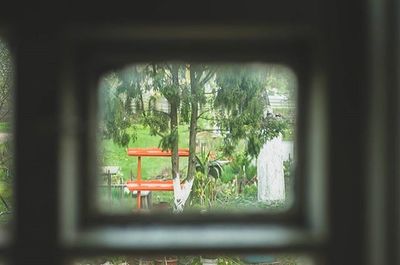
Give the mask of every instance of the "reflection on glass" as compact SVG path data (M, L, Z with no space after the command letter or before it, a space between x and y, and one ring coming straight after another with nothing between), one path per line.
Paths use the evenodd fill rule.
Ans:
M100 211L108 213L120 213L157 211L174 212L206 212L241 211L258 209L269 210L287 209L290 205L293 195L292 191L294 155L296 77L293 72L285 66L264 64L201 64L179 63L149 63L134 65L113 71L102 77L99 83L99 132L101 164L97 205Z
M12 164L12 160L13 158L11 150L12 142L11 119L13 102L12 101L12 85L13 71L11 54L9 48L5 42L0 39L0 226L7 225L11 219L12 207L12 183L13 179Z
M259 255L227 256L211 256L207 255L199 256L160 256L138 257L102 257L83 259L79 259L71 263L74 265L137 265L191 265L244 265L248 264L261 265L314 265L317 263L310 256L281 254L277 255Z

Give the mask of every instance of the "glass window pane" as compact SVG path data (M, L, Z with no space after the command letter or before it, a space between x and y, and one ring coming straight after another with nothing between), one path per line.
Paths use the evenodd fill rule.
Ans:
M12 125L12 119L13 101L12 97L13 83L13 65L11 53L8 44L2 39L0 39L0 226L6 226L10 222L13 210L13 175L12 164L13 160L12 147L13 138Z
M292 205L295 156L296 92L297 83L295 73L284 65L255 63L237 64L221 64L177 63L166 62L138 64L115 70L103 75L99 83L99 117L100 165L98 180L97 207L102 213L123 213L157 211L174 212L239 212L257 210L286 210Z

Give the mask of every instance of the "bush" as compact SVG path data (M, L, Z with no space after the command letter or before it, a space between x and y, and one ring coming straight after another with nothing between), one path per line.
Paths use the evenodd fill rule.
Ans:
M254 184L246 185L244 187L243 194L245 198L250 199L257 199L258 193L258 188L256 183L252 183Z
M235 178L235 174L234 170L231 165L225 165L224 168L223 172L220 179L224 183L228 183L234 180Z
M287 200L293 197L293 191L294 171L294 162L292 158L290 156L289 159L283 162L284 171L285 187L285 196L287 199L285 200Z
M201 172L196 172L195 178L192 189L192 195L191 206L198 206L202 208L208 208L212 207L216 199L217 189L216 191L217 183L217 179L209 175L208 176Z

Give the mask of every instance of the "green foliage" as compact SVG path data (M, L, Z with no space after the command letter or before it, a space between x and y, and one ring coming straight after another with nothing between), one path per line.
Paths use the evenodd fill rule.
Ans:
M293 101L295 96L296 77L294 72L289 68L283 65L270 65L268 70L266 74L266 87L269 93L282 95L287 97L289 101Z
M287 126L286 121L273 115L267 115L268 101L268 96L266 86L265 72L256 67L248 67L244 68L236 65L225 68L217 73L216 82L218 89L214 104L217 111L216 125L224 131L224 154L231 155L234 151L240 139L246 140L246 152L251 157L257 157L261 148L266 141L275 137L284 131Z
M290 177L292 175L294 168L294 162L292 158L290 157L287 159L289 160L283 161L284 176L286 177Z
M210 159L210 152L205 152L203 149L197 157L196 155L196 173L193 185L193 194L191 203L192 205L197 204L202 208L208 207L212 207L215 202L217 195L217 188L220 184L221 181L218 179L221 177L223 170L223 166L218 160L214 160Z
M293 192L294 174L294 162L292 158L290 156L289 159L285 161L283 161L283 165L285 184L285 197L287 201L293 199L293 195L294 191Z
M177 129L174 129L171 133L162 137L160 141L158 146L163 150L167 150L171 148L172 144L177 141L178 141L178 134Z
M249 165L246 170L246 180L249 181L254 181L257 174L257 167L254 165Z
M137 158L127 156L126 152L126 148L114 143L113 139L103 139L102 142L101 156L103 165L115 165L120 167L125 180L129 179L131 172L136 176ZM143 158L142 163L142 174L144 179L154 178L157 176L162 175L168 172L168 177L170 177L171 162L168 158L162 157L153 157L149 158ZM161 136L156 135L154 136L150 135L148 127L137 125L135 129L128 129L127 133L131 133L131 130L136 132L137 140L129 142L129 147L135 148L152 147L157 147L161 140ZM179 145L183 148L188 148L188 132L183 125L179 127L180 132ZM187 165L187 158L183 156L180 160L180 168L184 170Z
M12 192L11 187L12 189L12 173L10 169L11 169L12 158L11 147L11 143L8 139L7 141L0 143L0 194L8 198L11 198Z
M190 87L187 85L182 85L181 98L180 103L180 119L181 123L189 123L190 119L191 111L190 99L191 101Z
M277 93L285 95L290 99L293 82L284 79L290 76L290 72L280 73L279 67L250 65L236 65L212 67L204 65L172 64L163 63L157 64L151 63L144 65L135 65L110 74L102 80L100 92L100 106L104 106L100 126L105 145L105 164L122 166L125 173L123 178L128 178L130 169L134 169L136 161L126 157L125 147L149 147L158 146L163 149L170 149L179 140L179 147L187 147L189 138L187 132L183 132L184 125L195 119L191 132L210 131L216 129L222 133L222 137L217 141L222 142L222 154L233 163L223 170L220 163L211 159L209 153L200 153L197 157L196 174L193 190L197 193L193 196L202 207L211 207L228 198L240 201L256 201L254 178L257 168L250 163L257 156L265 142L281 134L292 137L293 131L287 118L269 113L268 93ZM142 164L145 178L151 178L158 175L163 170L171 167L171 160L152 158L151 162ZM169 109L177 110L177 120L174 112L160 108L160 102L168 101ZM191 117L192 112L198 107L197 117ZM174 130L176 120L180 126ZM143 140L150 136L151 141ZM148 133L143 139L142 133ZM183 164L188 163L185 158Z
M217 203L214 204L214 208L220 208L226 203L236 199L239 195L237 193L237 186L234 178L232 181L224 183L219 178L217 181L218 184L217 189Z
M10 74L12 70L11 71L12 68L11 55L6 43L5 42L0 40L0 76L3 77L4 77ZM4 81L6 80L1 80Z
M217 194L216 187L217 189L217 181L214 177L210 177L201 172L196 172L196 173L192 189L192 199L190 203L193 206L199 205L202 208L209 208L213 206L215 202Z
M136 94L133 92L135 89L133 84L131 81L127 81L127 74L124 72L118 76L114 73L103 79L100 85L100 106L102 106L101 117L100 130L102 138L107 139L111 139L118 145L123 146L127 146L131 140L135 141L137 136L135 130L132 130L132 125L133 121L132 112L131 95Z
M139 65L133 66L111 73L102 80L100 90L100 105L103 106L102 119L104 123L102 128L102 134L105 139L111 139L117 144L121 146L127 146L129 142L137 140L134 124L142 124L148 127L151 135L157 135L166 137L160 145L167 148L173 138L169 128L170 117L168 113L161 111L157 109L157 101L164 97L170 100L176 98L178 94L176 85L174 87L167 71L164 67L152 64L141 66ZM144 97L146 93L150 93L150 97L146 103ZM170 137L166 135L170 132Z
M231 163L231 165L233 172L241 178L251 179L256 175L250 175L256 172L256 167L252 166L251 163L251 157L249 157L246 152L242 152L235 154L235 155Z
M0 40L0 122L0 131L3 133L10 133L9 113L12 108L12 100L11 93L13 82L12 83L13 75L13 65L11 53L6 43ZM6 213L10 213L12 206L12 189L13 185L12 158L11 146L12 142L8 137L8 136L3 136L0 142L0 214L1 212L0 222L6 222L6 224L11 216L2 214Z
M242 193L244 188L245 188L247 183L253 181L257 171L257 167L251 164L252 158L246 153L248 152L240 152L236 154L235 155L231 163L231 167L236 177L237 193Z
M0 40L0 118L3 119L4 117L4 113L7 112L10 107L11 99L10 94L11 96L13 68L11 53L7 45L4 41Z
M295 131L293 123L288 120L288 126L284 129L283 134L283 140L286 141L295 141Z
M9 214L13 211L12 207L13 201L13 176L11 168L12 160L11 143L8 139L4 142L0 143L0 222L1 224L5 223L6 225L9 221L11 216Z
M293 73L284 67L276 66L260 67L256 65L235 65L214 67L201 65L167 64L157 64L137 65L128 67L116 72L111 73L101 82L101 105L105 107L102 116L102 136L113 141L120 146L126 146L130 141L134 142L137 138L135 131L131 129L133 124L142 124L149 127L151 135L160 135L163 139L158 145L164 149L170 148L175 139L175 132L170 132L170 114L157 109L157 102L164 98L170 103L175 102L178 107L179 123L189 123L191 111L191 103L198 102L202 113L202 118L206 117L210 121L204 126L215 125L223 132L224 138L223 150L225 155L229 156L233 154L241 138L246 141L246 151L252 157L257 157L262 146L267 140L275 137L280 133L285 132L289 134L287 120L273 115L267 115L268 99L267 91L279 90L279 93L289 95L293 89ZM190 82L187 70L194 71L193 75L199 83L199 87L193 94L190 89ZM205 89L206 83L212 86L211 93ZM150 92L150 98L146 104L145 94ZM207 106L215 107L207 111Z
M235 176L236 176L234 171L231 165L227 164L229 165L225 165L224 168L223 172L220 178L223 183L228 183L234 180Z
M256 183L252 183L254 184L244 186L244 189L243 194L244 192L244 197L248 198L252 198L253 200L257 199L258 189Z
M3 133L9 133L11 128L10 129L10 124L7 122L0 122L0 132Z
M222 174L223 168L221 164L218 160L211 160L210 157L210 152L206 153L207 152L203 151L197 156L196 157L196 171L199 172L203 173L204 175L208 177L212 177L216 179L220 177Z

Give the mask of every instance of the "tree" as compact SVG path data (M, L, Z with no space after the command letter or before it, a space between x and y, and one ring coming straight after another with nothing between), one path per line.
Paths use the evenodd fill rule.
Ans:
M209 66L194 64L190 64L188 68L190 72L190 105L191 109L190 113L189 142L189 151L190 153L188 166L187 179L192 179L195 174L195 170L197 161L196 156L196 138L198 130L198 121L201 116L198 109L206 103L205 90L204 88L206 83L215 75L215 69L209 67Z
M224 143L223 150L226 155L231 155L235 150L240 140L244 140L246 144L246 154L254 158L258 156L261 148L266 141L279 135L287 126L286 120L267 112L268 106L268 94L266 88L268 78L266 78L269 68L265 72L265 68L260 68L256 66L251 66L245 67L238 65L233 65L219 70L216 77L217 89L217 94L214 104L217 114L216 123L221 130L224 136Z
M170 107L169 116L170 129L168 135L162 137L161 143L162 149L171 149L171 167L174 190L174 196L175 212L181 212L188 197L192 186L193 180L189 179L182 185L179 173L179 157L178 153L179 147L178 145L179 141L179 119L178 114L180 109L181 97L181 86L179 80L180 65L175 63L175 64L152 65L153 70L152 75L155 81L155 87L168 102Z
M171 150L171 172L174 184L175 207L177 211L181 211L190 191L193 180L189 178L182 188L179 172L179 158L178 153L179 131L178 127L179 123L179 118L181 91L184 85L180 83L180 75L185 76L185 67L182 67L178 64L149 64L144 66L133 66L108 77L108 84L116 78L119 81L114 81L115 88L112 87L104 96L108 97L104 103L107 109L104 118L106 119L105 128L103 135L114 140L114 142L122 146L127 146L130 140L136 140L135 134L129 134L128 130L134 120L138 121L150 128L150 133L162 137L159 146L164 150ZM167 100L169 105L169 111L167 112L157 109L157 96L158 94ZM145 104L144 95L150 94L147 104ZM136 100L136 109L134 113L132 105Z
M172 153L171 162L171 172L174 184L175 207L177 211L181 211L191 191L196 169L196 135L201 128L198 128L199 119L213 116L210 120L224 132L225 148L226 153L232 153L238 142L243 139L247 141L247 154L253 157L257 156L262 145L268 138L278 134L284 126L272 117L266 116L266 105L268 101L266 90L266 73L251 67L235 66L225 67L196 64L173 64L169 63L138 65L126 68L110 75L105 79L104 85L110 87L104 94L105 106L103 130L103 135L107 138L112 138L118 145L127 146L130 140L136 140L136 135L132 127L134 123L141 123L149 127L151 134L161 136L160 146L163 150L170 149ZM183 187L179 174L179 162L178 151L179 129L178 124L183 123L189 123L189 149L190 153L187 174ZM168 111L157 109L157 101L161 98L167 99L169 107ZM213 91L206 91L206 84L214 83Z

